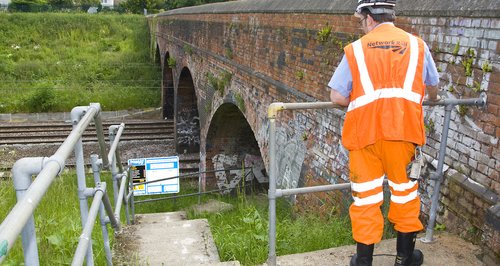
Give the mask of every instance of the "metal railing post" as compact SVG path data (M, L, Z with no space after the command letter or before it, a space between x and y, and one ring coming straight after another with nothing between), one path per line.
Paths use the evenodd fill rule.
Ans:
M121 207L122 207L124 200L125 190L127 186L127 182L126 173L122 173L117 176L120 176L120 184L117 201L115 203L115 209L114 214L117 220L120 220Z
M270 130L269 141L269 161L270 159L269 167L270 169L268 199L269 197L269 251L267 263L272 266L276 266L276 195L276 177L277 173L276 158L275 159L276 151L276 126L275 121L278 110L282 109L282 103L274 103L269 106L268 111L268 117L270 125L269 130Z
M134 190L133 181L130 175L130 169L129 167L127 171L129 183L129 193L127 197L128 203L130 205L131 211L131 216L130 223L133 224L134 224L135 216L135 207L134 194Z
M107 227L107 223L106 214L102 203L99 208L99 217L101 228L103 239L107 266L112 266L112 256L109 238L109 233ZM99 159L98 155L94 154L90 154L92 169L96 186L101 183L100 174L102 164L102 160Z
M124 129L124 125L123 123L120 125L113 125L109 127L109 137L111 145L107 158L109 162L111 167L110 169L112 174L113 180L113 190L114 200L115 206L117 201L122 200L118 198L118 193L119 189L118 182L119 171L117 168L117 163L121 165L121 162L117 161L116 153L119 141L122 133Z
M101 205L103 196L105 194L106 184L102 183L97 185L95 191L93 200L86 220L83 227L84 228L82 234L80 235L80 239L71 265L73 266L82 265L85 257L88 256L88 251L92 245L92 241L91 237L97 214ZM87 257L87 264L89 263Z
M118 172L115 159L114 153L115 152L110 150L108 154L108 159L111 172L112 176L113 194L113 200L115 204L117 202L118 192L118 185L117 178ZM117 130L116 126L110 126L109 129L109 141L114 144L115 136L115 131Z
M198 174L198 193L202 192L201 191L202 185L201 174L202 173ZM198 205L202 204L201 203L201 194L199 194L198 197Z
M25 195L27 190L31 184L32 175L38 174L43 169L44 161L48 159L47 157L38 157L36 158L24 158L20 159L13 165L12 172L12 177L17 199L19 202ZM39 265L39 256L37 246L34 218L33 213L28 220L21 233L25 265Z
M108 158L105 155L107 154L103 128L102 124L102 120L100 115L100 110L99 112L99 113L94 116L94 122L96 130L100 152L102 156L103 164L104 168L108 168L109 164ZM91 106L95 106L99 108L99 111L100 109L100 104L98 103L91 103Z
M87 197L85 194L87 188L86 183L85 170L85 166L83 150L83 144L82 137L80 137L75 145L74 149L76 165L76 169L78 189L78 194L80 205L80 210L82 227L84 227L88 217L88 206ZM73 126L73 128L77 126L81 118L87 111L88 107L75 107L71 112L71 119ZM93 256L92 245L90 244L87 251L86 260L88 266L94 265Z

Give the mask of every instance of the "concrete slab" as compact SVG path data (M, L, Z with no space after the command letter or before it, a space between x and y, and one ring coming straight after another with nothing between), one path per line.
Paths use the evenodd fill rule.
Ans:
M213 240L208 223L206 219L184 220L185 213L180 212L174 213L166 213L144 214L136 215L137 223L133 232L134 237L137 241L137 247L138 257L141 265L216 265L220 262L216 246Z
M228 203L212 199L211 199L207 202L203 203L199 205L194 205L192 208L194 214L199 215L197 214L210 213L219 213L231 210L235 207L233 205Z
M436 242L431 244L426 244L417 240L416 247L424 252L424 266L448 265L480 266L484 264L477 258L481 255L481 248L470 243L456 236L445 233L435 235ZM350 258L355 252L357 248L353 245L305 253L288 255L276 257L278 266L300 266L337 265L349 265ZM396 238L383 241L376 245L374 254L373 265L394 265L395 255Z

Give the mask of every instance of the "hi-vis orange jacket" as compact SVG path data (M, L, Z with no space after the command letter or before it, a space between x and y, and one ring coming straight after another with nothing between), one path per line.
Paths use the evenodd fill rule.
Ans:
M424 45L422 40L390 24L382 24L344 49L353 80L350 102L346 115L342 135L343 146L350 150L357 150L381 140L407 141L420 145L425 144L425 134L422 105L425 87L423 79Z

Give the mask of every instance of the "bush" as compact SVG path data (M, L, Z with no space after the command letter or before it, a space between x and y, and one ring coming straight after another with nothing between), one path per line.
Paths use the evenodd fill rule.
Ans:
M26 102L29 112L46 112L50 111L54 107L56 103L55 98L55 93L53 88L45 85L36 89L28 98Z

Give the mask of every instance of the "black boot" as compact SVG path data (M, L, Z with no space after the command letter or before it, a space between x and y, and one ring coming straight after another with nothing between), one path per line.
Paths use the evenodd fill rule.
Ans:
M374 248L374 244L368 245L363 244L361 243L357 243L357 254L353 255L350 262L350 266L370 266L372 265L372 261Z
M412 266L418 266L422 265L424 257L422 252L418 249L414 249L416 237L417 233L415 232L408 233L404 233L398 232L397 237L397 255L396 257L395 266L409 265Z

